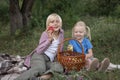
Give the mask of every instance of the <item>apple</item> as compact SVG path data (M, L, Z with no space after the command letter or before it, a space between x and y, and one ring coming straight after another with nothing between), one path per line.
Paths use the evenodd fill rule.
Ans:
M53 26L49 26L48 29L48 31L50 31L54 32L54 27Z

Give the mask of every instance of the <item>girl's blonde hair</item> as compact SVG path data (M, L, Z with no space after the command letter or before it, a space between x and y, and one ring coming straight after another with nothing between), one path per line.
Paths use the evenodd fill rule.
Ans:
M60 22L60 27L62 27L62 21L61 17L57 14L55 13L50 14L47 18L46 23L46 27L49 25L50 21L54 18L58 18Z
M74 28L77 26L81 26L85 27L86 32L85 30L86 33L85 36L89 38L91 41L91 35L90 28L87 26L86 26L85 22L81 21L78 21L74 26L72 30L72 37L74 37L73 32L74 34Z

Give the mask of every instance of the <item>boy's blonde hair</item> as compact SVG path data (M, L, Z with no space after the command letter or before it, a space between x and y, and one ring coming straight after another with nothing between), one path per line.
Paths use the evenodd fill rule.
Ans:
M47 18L46 23L46 26L47 28L50 22L53 18L58 18L60 22L60 27L62 27L62 21L61 17L57 14L55 13L50 14Z
M86 32L85 36L89 38L91 41L91 37L90 28L87 26L86 26L85 22L81 21L78 21L74 26L72 30L72 37L74 37L73 32L74 34L74 28L77 26L84 26L86 31L84 32Z

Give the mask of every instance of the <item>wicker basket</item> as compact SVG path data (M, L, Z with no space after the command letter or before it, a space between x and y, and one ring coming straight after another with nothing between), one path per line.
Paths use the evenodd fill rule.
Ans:
M80 42L80 44L82 48L82 53L77 53L72 51L68 51L68 50L60 52L61 46L63 45L64 46L65 41L73 40L71 39L67 39L69 38L65 39L64 40L64 41L60 43L60 45L58 47L58 53L57 57L58 61L62 64L66 71L67 70L68 71L73 70L77 70L78 71L85 66L85 57L84 50L81 44Z

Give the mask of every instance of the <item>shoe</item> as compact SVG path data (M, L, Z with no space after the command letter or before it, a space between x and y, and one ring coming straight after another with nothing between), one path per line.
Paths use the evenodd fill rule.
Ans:
M107 69L108 70L113 70L117 69L117 65L116 65L112 63L110 63Z
M120 69L120 65L117 65L117 69Z
M41 80L49 80L53 75L50 73L46 74L45 74L41 76L40 77Z
M90 71L94 71L97 70L99 64L99 60L96 58L94 58L91 63L88 69L86 70Z
M106 71L110 63L110 62L109 58L104 58L104 59L101 63L98 69L99 72L104 71Z

